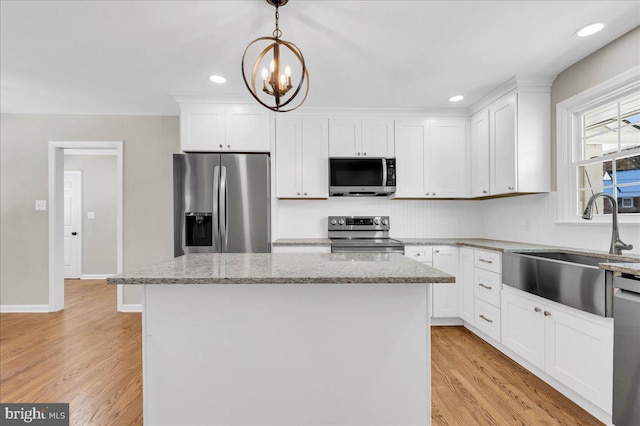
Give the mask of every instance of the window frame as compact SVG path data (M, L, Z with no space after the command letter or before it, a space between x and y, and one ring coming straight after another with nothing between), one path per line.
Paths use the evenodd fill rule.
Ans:
M557 155L556 159L557 193L557 217L556 223L605 223L610 224L611 220L610 215L594 216L593 222L584 221L577 212L578 200L578 167L587 163L593 163L593 159L589 160L582 160L582 114L597 107L616 101L636 91L640 91L640 66L637 66L615 77L597 85L561 102L556 105L556 133ZM623 155L619 152L604 155L596 161L607 161L623 156L640 155L640 148L624 151ZM620 213L619 222L640 225L640 214L628 214Z

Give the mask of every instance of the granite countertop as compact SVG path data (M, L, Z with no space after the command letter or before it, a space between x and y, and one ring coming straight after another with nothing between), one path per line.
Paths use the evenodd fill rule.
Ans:
M328 238L281 238L272 243L272 246L330 246L332 241Z
M455 277L399 254L381 253L290 254L275 254L267 253L253 254L204 253L185 255L157 264L108 278L107 284L316 284L379 283L408 284L437 283L455 283Z
M463 246L496 251L503 252L519 252L523 253L530 252L560 251L566 253L578 254L590 256L602 257L617 262L624 262L632 264L636 263L640 263L640 257L633 255L612 255L605 252L590 250L534 244L506 241L486 239L474 238L469 239L465 238L394 238L406 244L404 246L421 246L438 245ZM293 245L310 245L302 243L305 241L326 240L328 245L330 245L330 239L302 239L290 238L288 239L279 239L273 244L282 246Z
M635 263L600 263L599 266L600 269L609 270L609 271L618 272L636 275L640 276L640 262Z

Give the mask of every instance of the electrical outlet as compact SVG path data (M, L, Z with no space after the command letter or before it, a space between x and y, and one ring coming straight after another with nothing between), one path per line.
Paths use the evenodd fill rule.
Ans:
M40 211L46 211L46 200L35 200L35 210Z

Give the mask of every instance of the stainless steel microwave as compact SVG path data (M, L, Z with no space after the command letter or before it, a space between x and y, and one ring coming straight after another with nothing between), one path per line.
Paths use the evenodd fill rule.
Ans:
M396 189L396 165L395 158L329 158L329 196L385 196L394 193Z

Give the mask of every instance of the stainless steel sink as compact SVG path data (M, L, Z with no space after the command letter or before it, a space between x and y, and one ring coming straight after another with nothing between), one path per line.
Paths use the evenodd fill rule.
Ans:
M504 253L502 262L503 272L502 280L504 284L580 310L602 316L612 316L612 284L606 276L605 271L598 268L598 263L612 262L604 257L590 256L559 252L528 252L526 253Z

